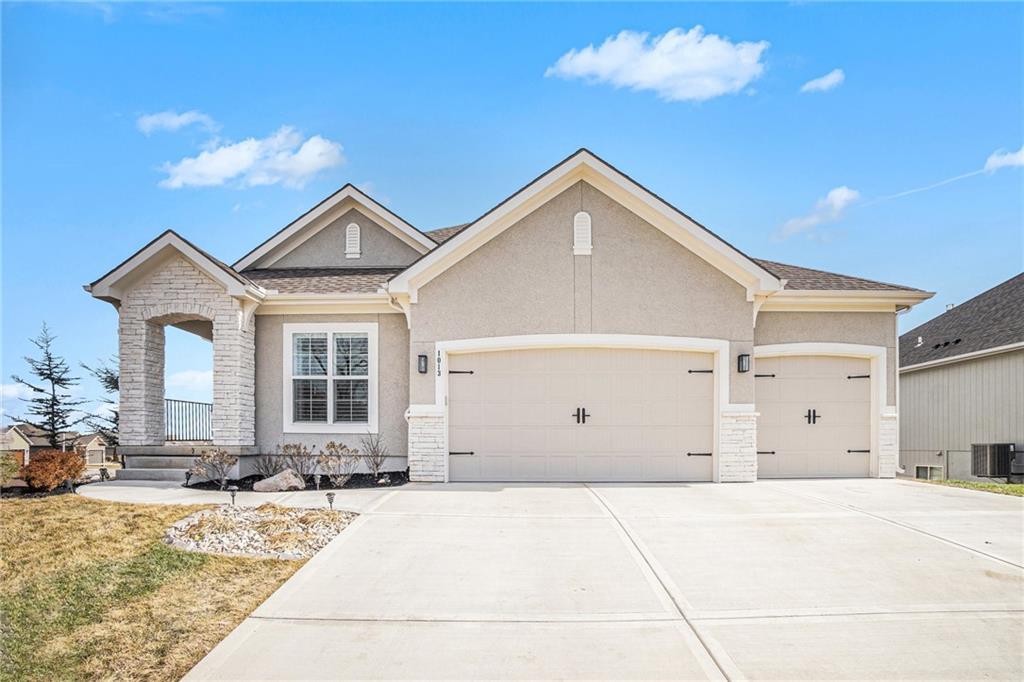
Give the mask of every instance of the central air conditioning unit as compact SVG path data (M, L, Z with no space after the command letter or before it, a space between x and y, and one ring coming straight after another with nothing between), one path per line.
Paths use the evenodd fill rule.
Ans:
M1015 445L1011 443L998 443L994 444L972 444L972 465L971 472L974 477L1007 478L1011 473L1011 463L1016 452Z

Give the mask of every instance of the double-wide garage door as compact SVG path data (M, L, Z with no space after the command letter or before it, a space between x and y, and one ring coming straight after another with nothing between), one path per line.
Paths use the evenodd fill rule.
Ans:
M756 359L756 406L759 413L757 432L759 478L841 477L869 477L871 457L870 364L868 359L820 356L789 356Z
M449 474L452 481L707 481L712 479L714 381L712 353L628 349L558 348L502 351L451 355L449 361Z

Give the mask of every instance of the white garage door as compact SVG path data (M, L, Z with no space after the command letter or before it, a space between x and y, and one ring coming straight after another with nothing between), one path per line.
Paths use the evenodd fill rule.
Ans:
M870 361L865 359L818 356L756 358L756 407L760 414L757 430L759 478L839 477L867 477L870 472L871 419L870 414Z
M449 359L449 479L456 481L706 481L712 479L714 377L713 354L650 350L580 348L574 349L535 349L451 355Z

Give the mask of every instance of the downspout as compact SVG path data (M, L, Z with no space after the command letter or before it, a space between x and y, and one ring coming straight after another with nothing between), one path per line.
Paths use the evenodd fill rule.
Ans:
M900 401L900 337L897 323L896 328L896 350L894 362L895 398L897 414L897 424L898 426L901 412ZM897 460L895 468L897 474L906 474L906 470L901 461L899 442L900 438L899 427L897 433ZM910 305L897 309L896 314L897 318L911 310ZM944 478L948 477L948 452L943 473Z

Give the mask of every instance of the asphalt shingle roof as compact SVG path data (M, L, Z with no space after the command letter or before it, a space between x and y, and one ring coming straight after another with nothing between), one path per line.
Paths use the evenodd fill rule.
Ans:
M245 277L267 290L275 290L283 294L376 293L390 279L405 268L293 268L244 270Z
M1024 341L1024 272L1001 284L955 307L902 335L899 340L900 354L900 366L904 367L1007 345ZM922 340L918 346L918 336Z

